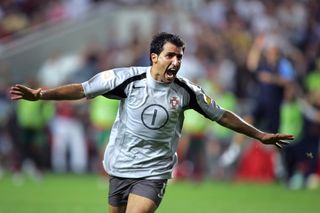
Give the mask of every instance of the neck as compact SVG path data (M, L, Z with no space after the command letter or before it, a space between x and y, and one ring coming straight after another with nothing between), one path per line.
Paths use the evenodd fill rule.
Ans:
M153 67L152 65L150 72L152 78L156 81L162 82L161 81L160 75L157 70L154 66Z

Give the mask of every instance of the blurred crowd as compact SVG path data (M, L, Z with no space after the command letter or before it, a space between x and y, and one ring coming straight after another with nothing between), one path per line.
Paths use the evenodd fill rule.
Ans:
M0 42L9 42L22 36L26 30L39 24L63 21L69 18L79 18L94 5L103 3L118 7L128 7L143 6L157 15L151 32L167 31L180 34L186 42L187 46L180 73L203 87L207 94L223 107L235 112L249 122L265 131L289 133L295 135L295 139L286 149L279 151L273 147L263 146L250 139L234 133L200 117L195 112L187 111L185 115L184 134L178 149L179 161L174 173L177 180L191 179L197 181L205 179L230 180L282 181L293 189L319 187L320 101L320 3L316 0L292 0L274 1L240 0L154 1L142 0L128 1L52 0L44 2L36 0L6 0L0 2ZM10 68L1 63L0 73L0 174L9 171L19 181L19 177L26 171L39 180L46 171L82 173L96 172L102 175L101 159L117 109L117 102L100 97L94 99L74 102L34 102L20 101L13 103L9 100L7 90L10 82ZM111 33L106 46L99 45L94 42L87 43L85 48L77 54L68 54L54 50L35 75L26 80L29 86L49 88L68 83L85 81L98 72L115 67L137 65L149 65L148 48L152 33L148 41L137 32L132 26L131 39L128 43L117 42L117 36ZM188 25L182 25L171 17L176 13L184 13L188 19Z
M0 3L0 43L5 43L21 37L27 34L32 30L39 28L39 30L48 27L53 24L57 24L64 21L68 19L77 19L83 17L83 13L84 14L92 8L95 4L99 2L98 0L51 0L47 1L33 0L2 0Z

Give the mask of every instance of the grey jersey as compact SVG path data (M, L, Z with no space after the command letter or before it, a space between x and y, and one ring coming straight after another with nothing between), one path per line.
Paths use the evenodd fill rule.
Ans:
M109 142L106 149L103 162L104 167L109 175L127 178L137 178L164 179L171 178L172 169L177 161L177 156L176 151L181 133L184 117L184 111L188 109L193 109L208 118L214 121L219 119L222 115L224 111L210 98L200 88L184 78L177 77L172 83L168 84L162 83L154 80L151 75L151 67L129 67L127 68L120 68L102 72L82 84L86 97L91 98L100 95L110 98L120 99L120 103L118 113L110 135Z

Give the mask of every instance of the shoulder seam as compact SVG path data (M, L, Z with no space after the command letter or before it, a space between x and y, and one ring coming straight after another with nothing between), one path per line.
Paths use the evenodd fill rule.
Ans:
M115 96L121 98L126 98L127 96L124 91L128 84L132 83L132 82L146 78L146 73L142 73L131 77L127 79L122 83L116 87L112 90L108 92L103 94L103 96L107 97L108 96Z
M191 107L190 108L195 110L201 114L208 118L208 117L205 112L204 112L200 106L197 101L195 92L189 87L187 83L184 82L177 78L174 81L177 85L185 89L189 95L190 97L189 104L187 105Z

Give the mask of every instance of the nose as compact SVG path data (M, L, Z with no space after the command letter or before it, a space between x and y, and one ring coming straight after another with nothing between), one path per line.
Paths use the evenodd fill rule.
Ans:
M172 58L172 63L174 66L178 66L180 63L180 61L177 56L176 56Z

